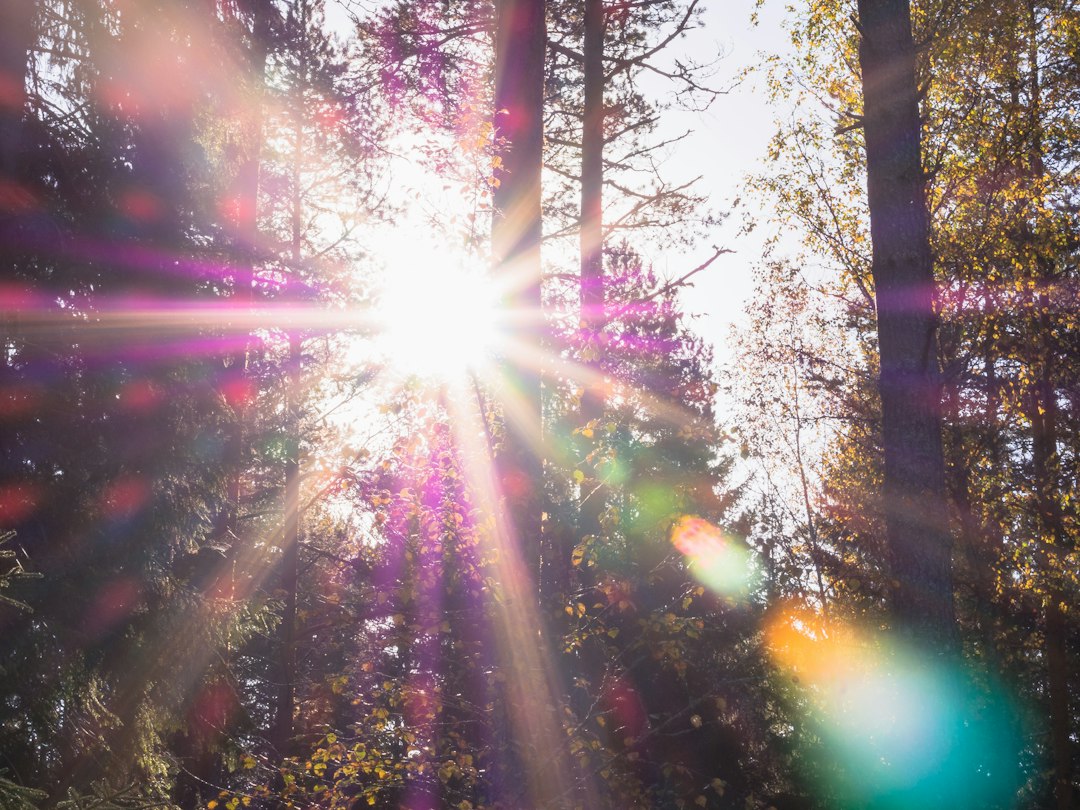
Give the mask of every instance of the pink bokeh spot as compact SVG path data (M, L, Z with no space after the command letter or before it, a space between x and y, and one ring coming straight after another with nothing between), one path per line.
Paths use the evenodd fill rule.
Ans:
M133 613L141 596L141 589L135 578L121 577L106 584L97 595L87 613L82 628L90 637L98 637L106 633Z
M151 491L148 483L140 477L134 476L127 476L114 481L106 487L101 499L101 505L104 512L109 518L121 519L130 517L143 507L148 499Z
M41 495L40 488L32 483L22 482L0 486L0 526L9 526L20 522L33 514L39 503Z
M147 412L156 408L162 401L164 397L163 392L147 380L135 380L123 387L119 393L119 404L122 410L133 412Z

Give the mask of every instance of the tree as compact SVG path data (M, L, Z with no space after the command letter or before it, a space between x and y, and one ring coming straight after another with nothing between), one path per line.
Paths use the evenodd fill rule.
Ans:
M923 121L927 191L933 224L931 246L939 288L939 355L943 376L942 410L948 426L945 446L951 515L957 538L954 589L957 618L969 672L1001 672L1014 690L1046 708L1026 721L1038 725L1059 713L1051 710L1049 666L1050 582L1062 583L1059 554L1074 546L1068 529L1057 536L1040 528L1040 492L1059 493L1073 470L1068 440L1054 441L1060 459L1051 478L1039 476L1032 437L1046 426L1036 402L1056 402L1059 416L1071 411L1063 377L1044 364L1049 336L1056 365L1071 351L1068 320L1041 321L1038 292L1051 265L1058 284L1073 268L1068 241L1049 235L1067 230L1066 181L1057 158L1071 153L1063 144L1042 150L1049 170L1042 181L1032 181L1032 148L1040 132L1066 133L1063 115L1072 79L1048 66L1065 64L1048 56L1062 46L1066 27L1049 23L1056 13L1045 6L1036 18L1040 56L1028 51L1031 14L1024 5L975 4L926 8L915 19L924 86ZM808 275L821 292L849 306L874 292L865 254L864 212L856 188L864 170L858 151L863 118L851 112L858 104L855 38L834 37L844 26L842 5L819 4L801 20L795 36L805 49L799 63L805 81L796 84L820 95L833 119L816 125L805 118L777 139L777 153L793 157L775 181L782 208L803 225L815 252L840 271L838 283ZM837 530L856 529L860 553L880 543L872 482L879 465L878 406L865 390L844 407L856 423L835 433L823 476L823 535L835 545ZM1049 722L1044 747L1031 748L1024 772L1032 795L1046 796L1053 788L1034 763L1051 754ZM853 380L875 368L874 352L868 351L860 364L832 364L850 392L859 392ZM852 570L865 596L878 580L875 554ZM862 316L836 324L864 343L869 322ZM1053 76L1048 94L1033 93L1032 68L1044 79ZM836 608L859 603L852 594L836 592ZM829 585L839 587L843 570L829 573ZM1051 101L1033 117L1033 98ZM1032 239L1032 223L1041 223L1043 236ZM1046 382L1059 393L1037 392Z
M507 279L506 309L513 320L510 337L526 353L542 345L540 236L541 232L541 168L543 164L543 108L544 100L545 8L542 0L502 0L496 5L495 40L494 126L498 147L498 161L493 181L492 253L497 275ZM514 529L531 571L538 573L540 533L542 450L539 371L522 362L510 361L504 364L509 386L522 405L524 413L521 419L508 425L508 441L500 456L500 479L509 504Z
M866 147L866 167L879 350L884 466L883 488L887 542L894 582L893 611L904 629L946 650L953 648L955 629L952 575L952 544L947 514L940 412L941 391L937 362L934 276L921 153L921 129L914 43L908 1L859 2L863 104L862 122Z

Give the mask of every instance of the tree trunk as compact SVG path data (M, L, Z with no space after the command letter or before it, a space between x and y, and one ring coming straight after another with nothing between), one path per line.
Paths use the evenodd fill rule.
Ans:
M288 755L294 735L294 708L296 684L296 623L300 530L300 476L301 470L300 447L300 400L302 365L301 338L295 326L288 332L289 348L286 382L287 456L285 462L285 492L281 547L282 555L280 587L285 599L281 620L279 642L279 684L273 740L279 754ZM303 202L301 194L302 168L304 150L304 120L300 110L296 110L292 175L291 245L292 279L290 301L295 306L299 306L301 285L297 276L303 257Z
M300 527L300 465L299 404L301 365L301 342L297 331L291 331L289 335L289 355L286 387L288 421L287 458L285 462L285 488L283 532L281 546L282 556L280 586L284 599L279 638L278 687L273 738L274 747L281 756L289 755L294 735L294 710L296 686L296 628Z
M947 653L956 651L952 578L951 539L948 526L940 412L941 391L937 362L934 276L929 241L929 223L921 161L920 124L913 38L908 0L859 0L860 56L863 86L868 195L873 253L872 269L876 295L884 453L884 503L887 541L893 577L893 612L901 630Z
M1072 767L1072 748L1070 732L1069 668L1067 650L1067 630L1066 615L1062 609L1062 594L1055 589L1051 592L1046 609L1044 628L1044 647L1048 672L1048 689L1054 772L1054 796L1057 810L1070 810L1073 806Z
M1058 412L1052 377L1053 364L1050 360L1049 332L1050 326L1046 318L1040 318L1041 330L1047 341L1041 347L1043 358L1037 369L1039 376L1032 399L1030 414L1032 426L1032 475L1035 491L1040 563L1050 584L1045 599L1043 623L1043 649L1047 670L1047 692L1054 785L1055 807L1059 810L1067 810L1072 807L1072 748L1070 737L1069 671L1067 649L1067 617L1062 607L1065 597L1057 583L1056 567L1065 548L1066 535L1057 496L1058 442ZM1049 306L1048 295L1039 296L1040 306Z
M1044 612L1044 652L1047 668L1047 692L1050 715L1050 740L1054 770L1054 796L1057 810L1066 810L1073 807L1071 723L1067 645L1067 617L1062 607L1064 599L1056 570L1067 551L1067 533L1058 496L1060 468L1056 358L1061 348L1055 339L1054 304L1051 291L1056 283L1053 239L1043 234L1047 170L1044 158L1038 16L1034 3L1029 0L1025 5L1029 104L1027 142L1029 146L1027 171L1034 192L1031 215L1025 218L1021 227L1021 252L1033 256L1035 281L1039 291L1036 300L1034 376L1035 380L1031 399L1032 459L1041 564L1048 584Z
M233 275L233 298L239 311L250 310L254 303L254 265L257 259L259 237L257 216L260 179L263 120L262 95L268 52L272 10L263 1L254 5L250 47L247 53L251 78L259 90L253 94L253 105L242 128L243 136L242 153L235 181L235 192L231 223L237 268ZM224 543L233 546L239 541L239 520L243 490L242 471L245 440L244 434L246 406L243 390L246 384L250 350L249 341L238 334L229 336L239 344L229 359L229 376L239 394L234 400L235 417L227 440L225 459L227 470L226 503L221 519L218 533Z
M495 49L495 127L500 146L501 165L495 175L492 247L496 270L501 278L509 278L506 306L511 318L510 337L524 359L507 358L502 365L508 389L521 402L523 418L507 421L507 437L498 459L498 475L523 556L534 577L539 573L541 530L542 448L540 375L534 360L543 338L541 303L541 177L543 138L544 58L546 35L544 0L502 0L497 5Z
M603 418L604 398L602 385L598 378L602 373L600 340L605 318L604 306L605 300L603 257L603 228L602 209L604 126L604 81L603 58L605 24L602 0L584 0L584 93L581 180L580 245L580 291L581 325L586 341L585 364L591 378L593 374L598 379L586 379L581 404L581 421L584 426ZM579 527L581 535L597 535L600 531L600 517L603 511L605 496L598 477L592 474L581 484L582 498Z
M507 681L499 687L499 711L506 710L511 738L496 740L496 746L508 764L500 770L516 776L516 784L506 786L514 796L514 806L567 807L582 786L571 779L571 764L567 755L560 707L563 693L547 639L545 623L536 610L541 559L543 486L542 471L541 374L536 360L544 341L541 290L541 178L543 146L544 66L546 35L544 0L498 0L496 7L495 56L495 126L501 162L495 173L492 247L495 270L510 289L504 304L509 316L510 355L502 360L503 385L508 401L505 411L505 434L494 461L507 517L496 527L504 602L493 606L495 646Z

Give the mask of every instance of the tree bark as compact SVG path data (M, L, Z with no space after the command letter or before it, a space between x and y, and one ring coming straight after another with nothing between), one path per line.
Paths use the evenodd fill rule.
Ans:
M512 395L524 406L524 417L508 421L506 440L497 460L498 474L523 557L535 577L539 572L541 532L542 474L541 381L535 358L544 336L541 306L541 172L543 157L544 58L546 37L544 0L501 0L496 7L495 63L495 128L501 162L495 173L492 249L496 271L510 289L505 303L511 319L510 336L519 356L504 359L502 371Z
M300 334L293 326L288 333L289 349L285 387L287 446L285 465L285 490L281 548L282 555L280 587L284 595L279 641L279 684L273 740L279 754L288 755L294 735L294 709L296 685L296 625L300 530L300 477L301 469L300 446L300 400L302 365L302 348ZM299 306L301 285L297 276L303 257L303 202L301 193L302 167L304 152L304 118L300 110L295 110L294 151L292 164L291 255L293 277L291 303Z
M235 192L231 223L237 268L233 275L233 298L239 310L250 310L254 303L254 265L257 259L259 236L257 216L261 166L261 146L263 134L262 93L269 47L272 10L265 1L254 4L250 45L247 55L251 79L258 88L243 127L242 154L235 181ZM233 545L239 541L239 519L243 494L242 470L245 439L244 433L246 410L243 394L234 403L235 416L227 441L225 459L227 467L226 504L220 522L219 534L225 543ZM247 338L241 340L235 335L240 344L229 359L229 376L241 391L247 380L250 346Z
M573 782L560 709L563 692L546 637L546 624L536 610L541 559L544 449L541 416L541 371L536 362L544 342L541 290L541 181L543 148L544 65L546 33L544 0L498 0L496 4L494 105L496 135L501 163L495 171L492 247L495 270L509 289L504 305L509 318L509 353L500 363L507 401L505 433L495 455L495 470L507 516L496 528L504 602L493 606L495 648L500 651L506 681L500 688L499 709L505 709L511 737L495 741L510 763L502 771L520 776L516 785L507 785L516 806L567 807L583 785Z
M1038 291L1036 298L1034 377L1030 413L1032 432L1032 460L1041 566L1048 582L1043 621L1053 772L1055 806L1059 810L1073 807L1071 721L1067 640L1068 630L1067 617L1063 609L1065 599L1056 570L1067 550L1068 536L1057 493L1059 488L1059 413L1056 382L1059 346L1055 338L1054 303L1051 299L1051 289L1057 280L1053 255L1052 238L1043 233L1046 226L1044 214L1047 169L1044 157L1042 82L1040 71L1039 20L1034 1L1024 3L1026 21L1028 111L1028 150L1026 171L1032 183L1033 194L1031 215L1025 218L1021 227L1021 250L1034 258L1033 272Z
M603 211L602 206L604 127L604 95L605 83L603 65L604 31L604 12L602 0L585 0L583 46L584 90L581 181L580 240L580 291L581 325L586 341L586 367L591 379L586 379L581 404L581 421L584 426L603 417L604 397L602 384L597 380L602 373L600 337L605 321L605 298L603 255ZM580 535L597 535L600 531L600 519L604 505L604 494L598 476L588 475L582 485L582 501L580 511Z
M1055 567L1061 561L1050 550L1065 551L1066 533L1057 497L1058 443L1058 411L1054 386L1052 381L1053 367L1049 335L1051 327L1044 316L1039 320L1044 340L1040 348L1043 356L1036 369L1039 375L1032 398L1030 416L1032 427L1032 461L1041 564L1050 583L1045 600L1043 623L1043 649L1047 670L1047 693L1050 727L1050 742L1053 765L1053 789L1056 810L1069 810L1072 806L1072 746L1070 736L1069 670L1067 648L1067 618L1062 606L1066 598L1057 582ZM1039 307L1048 308L1050 304L1047 294L1039 295Z
M282 554L280 588L284 598L279 637L278 686L273 737L274 747L281 756L288 756L295 736L294 715L296 684L296 627L300 531L300 472L299 398L301 369L301 344L299 334L294 330L289 333L289 355L286 385L287 391L286 400L288 427L283 529L281 547Z
M941 389L937 364L935 294L924 178L921 165L921 137L915 57L908 0L859 0L860 52L863 91L868 191L879 346L884 460L884 511L893 585L893 612L901 630L948 654L956 650L952 578L952 544L948 526L940 411Z

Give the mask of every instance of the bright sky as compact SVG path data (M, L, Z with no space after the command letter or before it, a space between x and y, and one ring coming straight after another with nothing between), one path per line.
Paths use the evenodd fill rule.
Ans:
M768 213L754 208L758 195L744 193L745 176L758 170L781 112L769 104L764 89L764 75L755 72L738 85L733 82L747 68L759 64L766 55L788 52L789 41L781 26L788 5L770 0L759 11L758 25L751 22L757 0L712 0L704 5L704 26L671 46L670 57L690 57L703 64L713 61L718 53L724 55L710 86L732 88L703 113L674 109L665 112L656 139L661 140L692 130L691 136L675 145L666 164L667 179L676 185L701 174L699 189L707 193L716 211L730 211L732 201L741 196L741 203L717 232L705 236L687 253L642 245L644 255L653 261L662 276L678 277L711 257L713 245L734 251L716 261L707 271L695 277L694 287L683 292L686 311L695 315L694 328L715 347L719 363L726 360L730 329L740 318L753 287L753 266L759 261L768 228L760 227L750 234L739 234L745 216L752 216L764 224ZM460 196L460 190L444 188L441 180L433 182L415 165L396 160L393 171L398 189L423 189L421 201L426 209L448 210L442 196ZM416 221L409 226L400 218L384 226L385 236L375 236L376 241L399 246L403 226L420 232L424 212L413 209L403 219ZM343 32L350 28L341 5L331 2L327 8L329 23ZM662 79L654 85L658 97L671 89ZM386 252L373 245L375 254Z
M771 106L764 90L764 75L757 71L712 104L705 114L671 110L663 123L675 132L693 129L693 135L681 144L669 163L673 174L688 178L703 174L701 184L717 210L732 212L722 228L690 254L664 254L656 257L657 267L673 278L692 269L710 256L712 244L732 250L695 279L694 288L684 292L683 300L689 312L700 316L694 326L716 349L718 362L726 360L730 327L739 320L753 288L752 270L761 257L768 227L760 227L748 235L739 233L744 215L752 216L764 225L769 213L753 206L761 201L743 188L747 175L759 170L777 121L785 112ZM790 45L782 26L786 4L767 2L759 12L758 26L751 23L756 0L715 0L706 6L704 29L692 33L685 42L691 55L704 62L718 51L725 54L713 85L726 86L745 69L759 64L765 55L789 53ZM741 197L739 209L731 210L731 202Z

